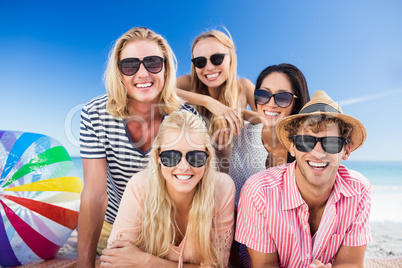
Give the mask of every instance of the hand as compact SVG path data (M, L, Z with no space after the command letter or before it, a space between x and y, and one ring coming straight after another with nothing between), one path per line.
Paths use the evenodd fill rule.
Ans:
M332 268L332 265L329 263L324 265L322 262L316 259L307 267L310 268Z
M213 131L213 140L218 143L218 149L221 150L231 144L234 135L238 135L241 133L241 129L244 127L243 112L244 108L236 108L232 109L220 103L211 111L214 115L213 120L211 123Z
M147 264L151 257L152 256L142 251L136 246L132 243L128 241L116 241L111 248L104 249L102 252L102 256L100 257L101 263L100 267L104 268L111 267L143 267Z

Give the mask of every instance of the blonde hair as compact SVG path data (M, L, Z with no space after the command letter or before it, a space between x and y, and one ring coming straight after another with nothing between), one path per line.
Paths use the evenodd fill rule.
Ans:
M197 185L190 210L187 229L187 237L192 237L196 243L192 250L190 258L196 261L194 257L197 253L201 253L204 262L217 267L223 267L223 254L219 251L220 246L216 244L217 238L212 231L213 220L215 221L214 213L215 201L215 179L217 172L213 166L215 155L213 147L205 125L201 118L187 111L178 111L172 113L164 119L160 126L158 134L154 141L150 154L150 166L147 178L147 187L145 192L144 205L144 211L141 222L141 227L136 245L143 250L155 256L163 258L167 256L169 251L170 245L174 243L177 233L177 225L175 221L176 208L167 191L166 181L162 174L161 168L158 162L158 156L161 146L161 142L164 136L169 134L173 130L180 130L181 134L185 135L189 132L194 131L197 133L202 133L203 140L209 157L205 165L205 171L200 181Z
M159 111L162 115L171 113L172 111L179 110L184 101L176 95L176 59L174 54L167 42L162 36L144 27L137 27L128 31L118 39L110 52L107 67L104 74L104 81L106 90L108 94L107 111L112 115L121 118L127 118L131 116L131 112L128 104L129 100L126 89L124 85L122 75L118 65L121 53L127 43L145 39L156 43L163 53L163 57L165 60L165 66L166 70L165 75L165 81L159 101L162 105L159 105Z
M220 94L218 97L218 101L227 106L233 108L237 107L237 103L240 92L240 86L237 77L237 56L235 50L235 46L229 31L225 29L228 35L220 31L216 30L211 30L203 33L196 37L194 41L191 49L192 57L194 57L193 52L196 45L199 41L204 39L211 38L216 38L220 42L226 47L228 48L228 54L230 61L228 77L226 81L221 86ZM209 95L208 88L206 85L201 82L197 75L194 64L192 64L191 71L191 90L195 92L200 94ZM204 117L210 119L212 115L205 107L200 106L196 106L197 111Z

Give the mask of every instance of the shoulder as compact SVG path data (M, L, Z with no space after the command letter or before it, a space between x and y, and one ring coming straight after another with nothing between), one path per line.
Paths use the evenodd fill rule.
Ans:
M263 171L255 174L250 177L246 182L244 186L247 192L254 193L256 194L277 188L283 186L283 180L285 175L289 170L291 164L286 164L279 166L270 168Z
M103 94L105 95L101 95L97 97L96 97L85 104L83 109L88 110L103 108L105 109L108 98L107 94Z
M220 172L217 172L217 176L215 180L215 191L218 198L223 198L221 197L226 196L226 198L230 198L233 196L234 199L235 187L234 182L228 174Z
M186 90L190 90L191 84L191 75L189 74L185 75L183 75L178 77L177 80L177 87L180 89Z
M338 169L338 173L342 179L347 185L355 190L360 193L365 192L370 192L371 190L371 184L367 178L360 173L354 170L349 169L342 165L340 165Z
M130 189L130 191L136 195L138 195L144 192L145 190L147 180L149 172L148 169L145 169L133 175L127 184L126 189Z
M242 93L243 92L247 92L254 91L254 86L255 88L254 84L248 79L246 78L241 78L237 80L239 81L238 82L241 88Z

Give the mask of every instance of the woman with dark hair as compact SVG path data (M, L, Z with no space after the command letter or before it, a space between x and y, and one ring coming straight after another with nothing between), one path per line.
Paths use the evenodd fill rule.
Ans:
M291 162L294 160L287 152L278 140L276 135L275 128L278 122L283 118L290 115L298 113L302 106L310 100L307 84L303 73L296 67L290 64L282 63L283 64L269 66L261 72L256 82L256 87L254 93L255 104L257 108L258 115L262 123L258 124L246 124L241 135L235 137L229 173L236 185L236 208L243 183L252 175L271 167Z
M261 72L256 82L256 86L254 92L254 98L259 118L262 122L258 124L246 124L240 136L234 137L229 173L234 182L236 187L235 209L236 213L242 187L247 179L253 175L270 167L292 162L295 160L281 144L277 138L275 128L279 121L283 118L293 114L297 114L304 105L310 100L308 88L304 75L298 68L290 64L282 63L283 64L269 66ZM241 267L251 267L251 260L248 254L246 246L240 244L238 253L240 261Z

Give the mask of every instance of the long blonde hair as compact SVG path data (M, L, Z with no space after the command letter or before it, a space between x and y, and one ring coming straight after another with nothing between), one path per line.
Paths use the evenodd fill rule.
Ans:
M174 243L177 233L177 225L175 221L176 208L168 193L166 185L166 181L162 174L161 168L158 162L158 157L163 137L173 130L180 130L183 135L191 131L202 133L204 143L209 157L205 165L205 171L200 181L196 187L196 191L191 205L187 229L187 237L193 237L196 244L190 257L195 261L194 255L199 252L203 257L203 261L216 267L222 267L223 259L223 255L219 251L219 246L214 243L217 237L213 235L212 226L214 220L215 194L215 179L218 173L213 166L215 155L207 130L204 123L201 118L189 112L182 111L172 113L164 119L159 129L158 135L154 141L150 154L150 166L147 178L147 187L144 195L144 212L142 215L141 227L136 245L143 250L155 256L163 258L167 256L169 251L170 245Z
M156 43L162 52L165 60L165 66L166 70L165 75L165 81L159 101L159 111L162 115L171 113L172 111L179 110L184 101L176 95L176 73L177 69L176 64L176 57L165 39L160 35L144 27L136 27L128 31L118 39L109 54L108 64L103 77L108 96L107 109L110 114L120 118L127 118L131 116L129 105L128 106L129 99L127 95L127 91L124 85L122 76L118 65L121 53L127 43L145 39Z
M229 31L225 29L228 35L222 32L217 30L213 30L205 32L196 37L194 41L191 49L192 57L194 57L193 52L196 45L199 41L208 38L215 38L225 46L228 48L228 54L230 61L228 78L221 86L220 95L219 93L218 101L224 104L229 107L234 108L237 106L238 99L240 92L240 86L237 77L237 56L235 50L235 46ZM209 95L208 88L205 84L202 83L198 77L196 71L194 64L192 64L191 71L191 90L194 92L206 95ZM200 106L196 106L197 111L204 117L210 119L212 115L205 107Z

